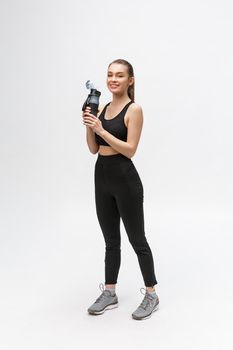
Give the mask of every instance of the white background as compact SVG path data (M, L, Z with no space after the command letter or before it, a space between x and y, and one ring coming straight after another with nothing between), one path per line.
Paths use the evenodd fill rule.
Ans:
M31 1L1 0L0 7L0 85L1 92L0 127L0 229L1 233L0 252L0 304L1 349L85 349L89 347L119 349L123 346L140 349L153 346L158 349L232 349L233 342L231 336L233 317L232 247L233 177L232 155L233 145L232 131L233 61L233 6L231 0L161 1L93 1L49 0ZM141 139L133 160L144 185L144 205L146 234L153 253L158 284L156 289L160 299L160 308L148 321L131 320L131 315L144 297L140 292L143 282L136 256L128 240L122 223L122 260L117 289L120 307L97 317L89 316L86 311L100 293L99 283L104 282L104 242L95 212L93 171L97 155L90 154L86 142L86 131L81 118L81 108L88 92L83 84L90 78L102 93L100 102L104 104L112 100L105 82L108 63L117 58L127 59L134 67L136 83L136 102L142 106L144 113L144 124Z

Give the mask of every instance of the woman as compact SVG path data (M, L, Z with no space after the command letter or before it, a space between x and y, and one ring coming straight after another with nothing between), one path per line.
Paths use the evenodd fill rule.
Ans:
M120 217L121 217L130 242L137 255L140 268L146 288L140 288L144 298L139 306L132 314L133 318L139 320L149 318L158 307L159 300L154 287L157 283L154 270L153 256L145 235L144 228L143 199L143 186L138 173L131 159L135 154L140 138L143 122L143 115L142 108L134 102L134 74L132 65L124 59L117 59L108 65L107 86L112 94L112 101L106 105L100 107L97 117L90 113L90 107L83 112L83 123L86 127L86 138L90 152L94 154L99 153L95 166L95 197L97 217L105 240L105 287L102 282L99 286L102 293L88 309L89 314L100 315L106 310L118 307L118 298L115 291L121 259L120 236Z

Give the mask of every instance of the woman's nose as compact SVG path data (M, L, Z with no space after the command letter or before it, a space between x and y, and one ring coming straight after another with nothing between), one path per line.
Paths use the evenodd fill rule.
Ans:
M116 81L117 79L117 77L116 76L112 76L110 80L112 81Z

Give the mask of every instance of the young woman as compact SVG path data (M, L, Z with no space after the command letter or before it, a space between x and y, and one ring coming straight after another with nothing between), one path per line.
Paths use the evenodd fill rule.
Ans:
M115 292L121 258L120 217L122 220L129 240L136 254L146 288L140 289L144 297L140 305L132 314L133 318L139 320L149 318L158 307L159 300L154 287L157 283L154 270L153 256L145 235L144 226L143 199L143 185L137 170L131 159L135 154L140 138L143 122L143 115L142 108L134 102L134 74L132 65L127 60L119 59L109 64L107 75L107 86L112 94L112 101L105 105L100 107L97 117L90 113L90 107L83 112L83 123L86 127L86 139L90 152L94 154L99 153L95 165L95 199L97 216L105 241L105 287L102 282L99 286L102 293L88 309L89 314L102 314L105 310L114 308L118 306L118 298Z

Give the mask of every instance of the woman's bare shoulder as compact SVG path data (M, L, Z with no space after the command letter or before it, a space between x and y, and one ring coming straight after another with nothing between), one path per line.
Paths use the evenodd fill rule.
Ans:
M134 102L135 103L130 104L130 105L127 111L126 116L126 122L127 128L132 122L133 124L142 125L143 123L143 111L141 105L138 104Z
M134 102L135 103L133 103L129 106L129 110L134 111L132 112L137 112L141 113L142 111L142 106Z
M98 108L98 117L100 115L103 110L105 106L105 104L100 104Z
M143 111L142 106L134 102L135 103L133 103L130 105L128 110L130 115L135 115L133 116L137 115L141 117L143 116Z

